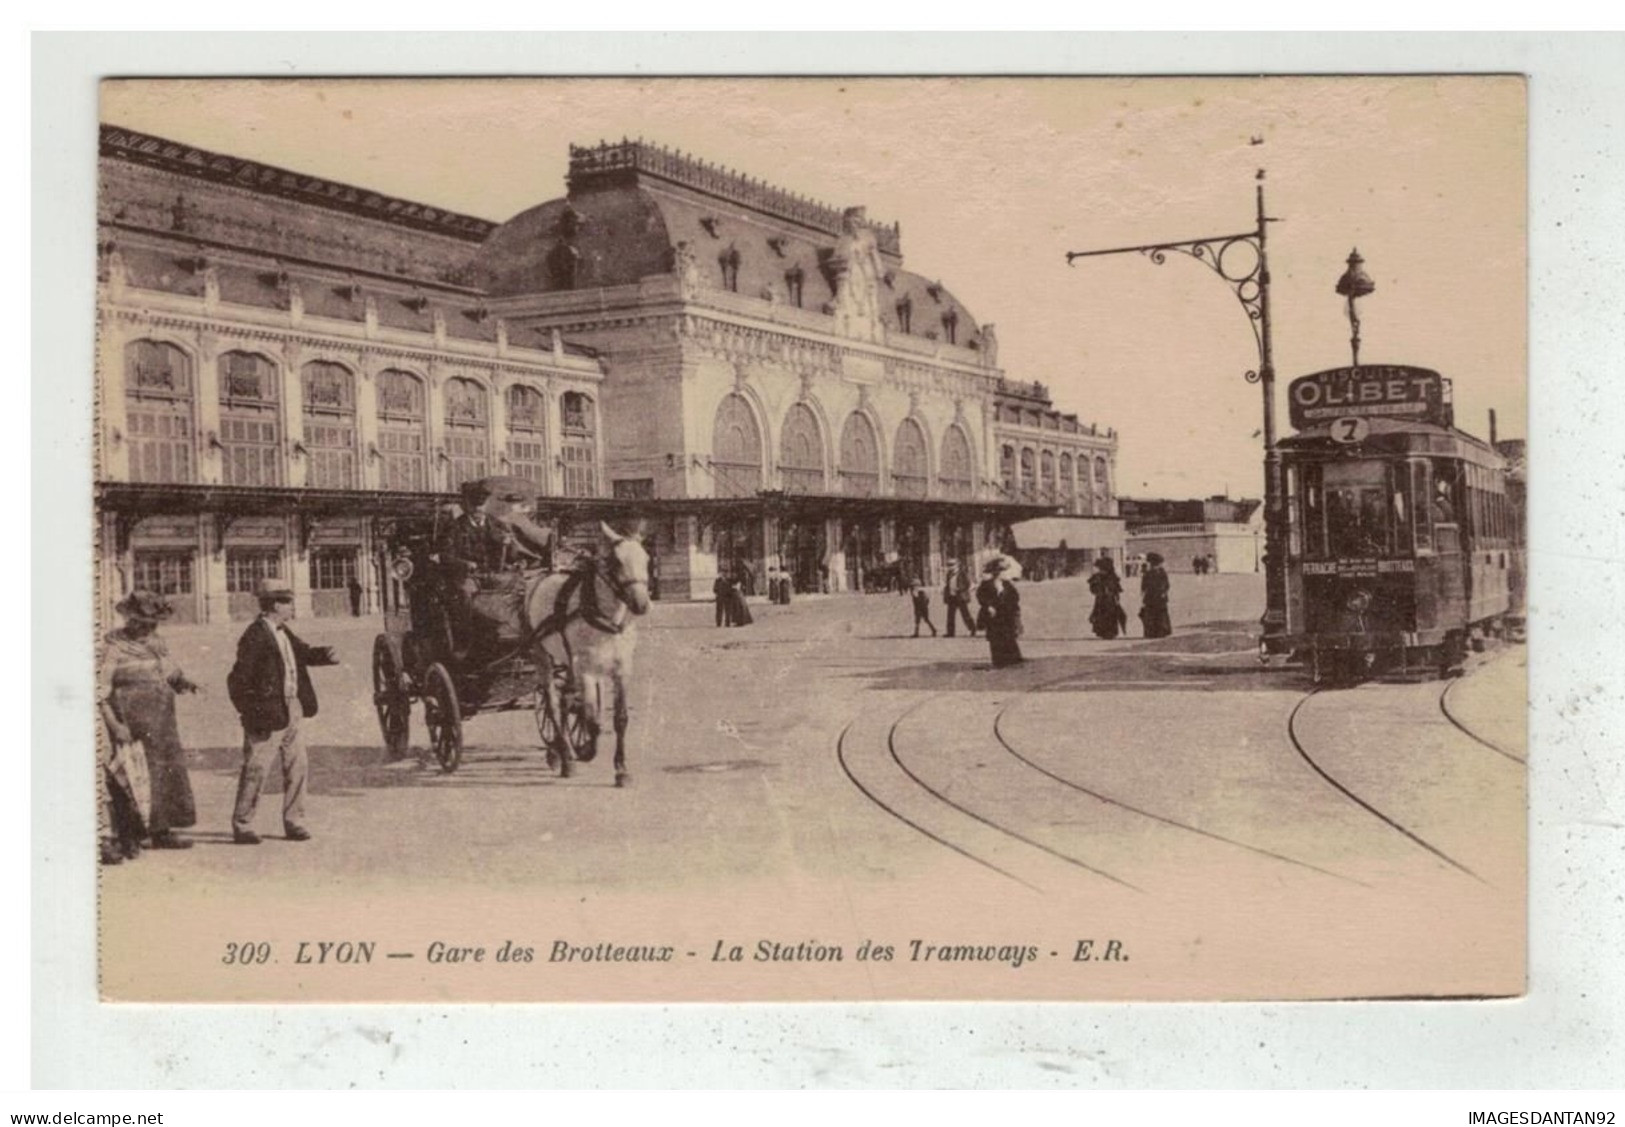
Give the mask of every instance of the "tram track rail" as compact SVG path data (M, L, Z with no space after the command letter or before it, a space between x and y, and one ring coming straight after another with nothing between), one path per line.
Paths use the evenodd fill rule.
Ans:
M1297 754L1320 778L1349 801L1445 864L1480 883L1489 883L1469 867L1357 794L1318 762L1305 745L1298 728L1299 717L1309 702L1323 693L1319 686L1311 689L1295 703L1287 718L1287 737Z
M1057 849L994 819L949 796L926 780L907 763L898 749L898 731L908 719L926 705L948 694L934 693L915 701L888 724L884 742L887 759L913 792L927 796L935 802L936 806L1067 866L1142 895L1146 890L1121 877L1062 850ZM845 725L836 742L836 754L841 769L855 788L871 802L894 819L969 860L1039 893L1051 891L968 847L923 824L921 820L898 808L902 803L887 802L854 768L848 748L848 739L856 720Z
M1334 879L1369 888L1366 882L1323 868L1312 863L1229 837L1112 797L1053 771L1018 750L1004 733L1003 726L1006 716L1027 696L1059 685L1079 681L1075 675L1034 686L1021 696L1000 708L993 721L993 735L1006 753L1028 768L1061 785L1105 804L1166 826L1276 861L1306 869Z
M1494 753L1521 765L1527 765L1527 759L1480 735L1469 727L1450 707L1450 698L1456 687L1461 683L1460 679L1452 679L1439 696L1439 709L1446 719L1450 723L1465 736Z

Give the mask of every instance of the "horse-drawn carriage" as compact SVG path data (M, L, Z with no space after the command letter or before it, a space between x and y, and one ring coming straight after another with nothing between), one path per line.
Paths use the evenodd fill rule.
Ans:
M599 524L590 549L561 551L529 516L538 488L523 478L499 477L466 484L462 514L398 525L391 543L389 570L404 592L406 606L385 613L385 631L375 639L372 667L374 701L386 750L393 759L408 754L412 703L422 700L430 750L444 773L455 771L463 759L463 722L479 713L518 710L533 711L546 760L568 778L575 764L595 758L606 687L612 692L616 738L616 786L627 785L624 739L628 714L625 693L635 635L634 618L649 610L647 555L639 543Z

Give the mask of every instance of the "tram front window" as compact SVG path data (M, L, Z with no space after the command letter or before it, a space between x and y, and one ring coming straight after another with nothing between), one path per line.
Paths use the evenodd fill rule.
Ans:
M1335 558L1379 556L1389 552L1391 520L1387 465L1380 462L1332 463L1324 466L1324 488L1329 555Z

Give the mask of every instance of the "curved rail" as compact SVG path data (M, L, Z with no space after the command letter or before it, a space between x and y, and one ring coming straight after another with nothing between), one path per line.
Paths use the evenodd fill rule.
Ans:
M948 849L1035 892L1042 894L1043 890L1017 876L946 839L905 815L873 793L856 775L847 761L845 751L845 741L856 720L850 722L843 728L836 741L836 756L842 770L857 790L883 811L898 821Z
M999 824L952 800L924 780L904 763L896 750L895 737L897 729L909 715L933 697L928 697L912 706L896 719L888 731L887 740L888 752L895 763L914 784L958 812L986 826L1066 863L1136 892L1145 891L1131 883L1083 861Z
M1526 764L1526 758L1518 755L1475 733L1450 710L1448 698L1460 680L1451 680L1440 694L1439 705L1440 711L1451 724L1469 738L1493 752L1519 764Z
M1365 887L1371 887L1365 882L1325 869L1305 861L1256 846L1144 809L1094 790L1054 772L1020 753L1002 732L1002 720L1018 701L1011 701L996 714L993 727L995 737L1007 753L1029 768L1063 785L1104 803L1162 824L1285 863L1301 867L1337 879ZM1035 687L1033 691L1075 679L1071 677Z
M1320 693L1320 688L1312 689L1293 707L1287 722L1287 735L1292 745L1302 759L1327 783L1354 803L1435 857L1475 880L1486 883L1473 871L1361 798L1342 784L1318 764L1303 745L1297 733L1296 722L1299 714L1308 701Z

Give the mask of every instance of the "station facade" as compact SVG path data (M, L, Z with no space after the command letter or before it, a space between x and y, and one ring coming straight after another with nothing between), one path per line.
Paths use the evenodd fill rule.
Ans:
M394 521L435 513L466 479L506 472L537 481L542 515L580 524L602 517L633 525L649 545L661 598L707 597L718 572L762 578L781 569L799 591L864 589L886 575L937 583L949 558L969 562L1008 543L1011 523L1045 513L1111 516L1116 435L1056 411L1041 386L1005 379L993 326L979 323L942 283L903 270L899 227L871 223L861 209L834 209L642 141L571 149L567 194L499 224L104 125L99 199L97 499L102 610L135 585L167 593L185 620L215 621L252 614L255 580L273 572L290 578L305 614L372 610L389 598L383 548Z

